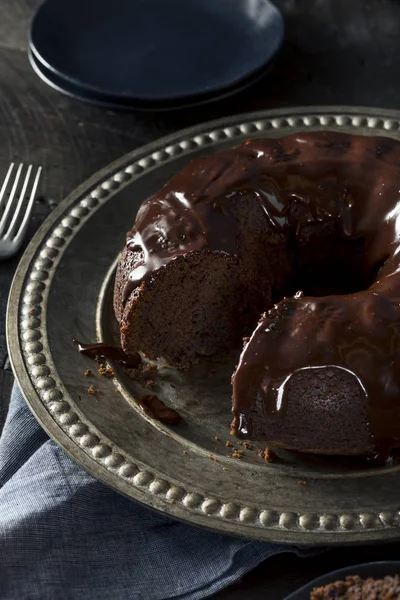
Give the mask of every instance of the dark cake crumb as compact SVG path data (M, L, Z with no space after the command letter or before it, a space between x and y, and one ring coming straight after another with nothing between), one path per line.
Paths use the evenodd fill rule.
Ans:
M346 577L345 581L337 581L321 587L313 589L310 596L310 600L333 600L337 599L348 600L400 600L400 580L399 575L391 576L387 576L381 579L369 578L365 580L356 575Z
M152 389L156 384L159 377L158 366L152 363L144 364L140 364L135 368L124 368L125 372L132 380L141 382L147 389Z
M298 485L305 486L307 485L307 482L303 480L299 480L301 481L298 481Z
M90 376L92 373L92 371L88 369L84 371L84 375L86 376Z
M243 446L246 449L252 450L253 449L253 445L249 442L243 441L244 442L239 442L239 444Z
M106 365L106 363L100 363L98 371L99 374L108 378L110 378L114 376L114 372L112 368Z
M187 450L183 450L183 454L187 455L188 453L188 451Z
M259 450L258 453L258 455L266 461L269 462L273 462L277 457L277 456L273 451L268 448L267 448L263 451L264 450Z
M232 454L232 458L242 459L241 458L243 457L244 453L244 451L242 450L234 450Z

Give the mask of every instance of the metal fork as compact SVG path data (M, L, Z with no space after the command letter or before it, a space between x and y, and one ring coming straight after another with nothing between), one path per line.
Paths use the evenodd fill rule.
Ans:
M20 181L23 167L21 162L12 181L11 176L15 165L12 162L0 190L0 260L10 257L17 253L21 246L28 227L34 204L35 196L41 175L42 167L38 167L36 174L31 181L33 166L29 165L19 193L17 193L18 185ZM27 195L30 195L26 203L24 201ZM11 187L9 195L7 191ZM30 188L30 194L27 192Z

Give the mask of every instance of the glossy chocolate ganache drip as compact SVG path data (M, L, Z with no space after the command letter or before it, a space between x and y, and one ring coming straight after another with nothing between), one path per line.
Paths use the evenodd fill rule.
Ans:
M128 249L142 255L130 273L123 291L123 301L126 302L133 290L156 271L179 256L207 248L224 251L231 254L235 254L238 229L237 219L229 212L229 197L221 196L222 188L213 189L202 186L197 176L198 165L192 176L178 175L157 195L144 202L139 212L133 229L127 236L126 245ZM212 179L224 174L219 166L214 174L210 174Z
M271 166L265 164L262 186L265 209L274 225L290 232L296 238L305 224L335 220L341 237L356 240L363 240L363 269L371 284L367 289L344 295L329 295L321 297L304 296L301 292L290 298L284 298L265 314L245 347L233 380L233 396L234 430L238 435L251 438L253 429L252 414L257 402L261 402L266 419L279 419L284 417L288 407L288 387L294 373L337 368L346 371L354 378L366 404L368 426L377 454L400 443L400 201L400 144L394 140L329 133L296 134L281 140L274 149L274 142L253 142L252 147L267 156ZM301 218L292 219L294 209L300 208Z

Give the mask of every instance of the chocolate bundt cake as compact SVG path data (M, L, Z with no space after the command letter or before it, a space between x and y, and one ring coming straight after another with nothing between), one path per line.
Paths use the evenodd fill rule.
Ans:
M239 347L243 336L249 336L233 378L233 430L237 435L296 450L332 454L368 454L385 451L400 444L400 143L392 139L328 132L297 133L281 139L255 139L233 149L192 161L159 192L144 202L128 235L117 270L114 299L115 314L120 323L122 347L129 353L139 349L151 358L163 357L173 366L187 368L204 356L212 357Z

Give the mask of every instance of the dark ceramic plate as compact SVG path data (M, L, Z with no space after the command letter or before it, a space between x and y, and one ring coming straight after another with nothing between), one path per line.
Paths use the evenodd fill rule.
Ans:
M400 574L400 561L383 561L381 562L374 562L357 565L333 571L312 581L293 593L287 596L285 600L310 600L311 591L316 587L320 587L339 580L343 580L350 575L358 575L363 578L373 577L376 578L381 578L388 575Z
M164 101L156 101L148 102L137 100L130 98L119 98L100 93L94 92L59 75L41 63L30 49L28 49L28 55L31 66L40 79L54 89L73 98L108 109L127 110L152 112L169 111L206 104L212 102L220 101L244 90L253 85L266 76L270 69L272 63L270 63L260 70L243 80L238 84L227 89L218 94L204 94L187 99Z
M259 72L266 66L279 48L283 38L283 19L277 9L267 0L168 0L99 0L94 4L77 0L47 0L38 10L33 20L30 33L30 49L36 60L36 66L49 71L55 76L78 88L86 100L88 94L100 95L117 104L129 102L175 102L190 101L197 97L223 93Z
M76 99L80 100L106 108L111 109L119 109L124 107L103 96L91 93L84 90L75 84L64 79L43 65L36 59L34 54L28 48L28 57L31 65L36 74L48 85L54 89Z

